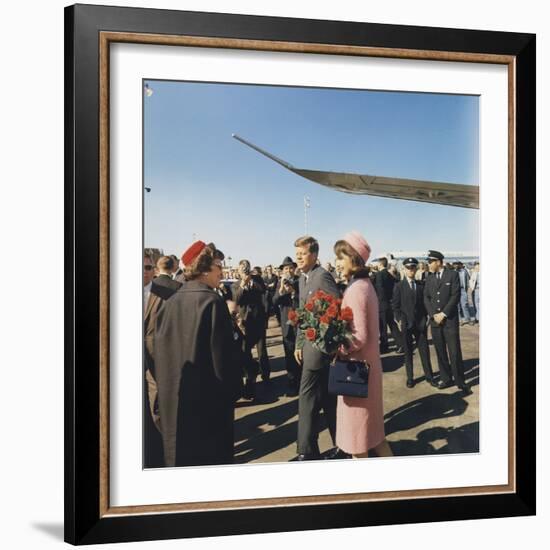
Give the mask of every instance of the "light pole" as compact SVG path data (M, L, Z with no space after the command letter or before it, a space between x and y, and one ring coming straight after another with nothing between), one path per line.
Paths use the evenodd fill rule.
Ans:
M309 197L305 196L304 197L304 221L305 235L309 234L308 233L308 210L310 207L310 201Z

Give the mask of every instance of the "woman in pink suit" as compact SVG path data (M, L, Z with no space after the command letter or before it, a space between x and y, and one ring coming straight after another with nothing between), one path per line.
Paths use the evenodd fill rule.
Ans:
M350 307L353 312L352 328L353 332L353 341L349 347L340 349L339 358L365 361L370 365L368 398L338 396L337 414L336 444L340 449L356 458L368 457L368 450L373 449L378 456L393 456L392 451L385 437L384 426L382 369L379 351L379 334L378 301L376 292L368 276L368 270L365 265L370 255L370 247L361 234L355 231L345 234L343 239L336 242L333 249L348 285L343 297L342 307Z

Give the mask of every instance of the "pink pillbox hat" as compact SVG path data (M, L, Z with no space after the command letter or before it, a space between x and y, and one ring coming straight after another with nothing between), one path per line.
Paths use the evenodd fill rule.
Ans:
M370 257L371 249L369 245L363 236L359 232L354 230L344 235L343 240L350 244L366 263Z

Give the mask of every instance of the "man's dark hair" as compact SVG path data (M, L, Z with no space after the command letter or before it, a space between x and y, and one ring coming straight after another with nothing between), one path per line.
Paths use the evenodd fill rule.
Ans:
M297 247L301 247L308 246L310 253L318 254L319 250L319 246L318 242L314 237L310 236L302 236L295 241L294 246Z

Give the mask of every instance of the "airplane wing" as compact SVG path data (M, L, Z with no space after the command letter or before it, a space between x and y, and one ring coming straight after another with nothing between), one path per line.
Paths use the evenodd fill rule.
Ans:
M479 190L478 186L387 177L337 172L320 171L296 168L285 161L265 151L233 133L232 137L274 161L290 171L311 181L343 192L355 194L364 194L382 197L416 201L475 209L479 209Z

